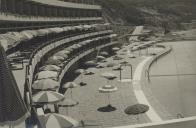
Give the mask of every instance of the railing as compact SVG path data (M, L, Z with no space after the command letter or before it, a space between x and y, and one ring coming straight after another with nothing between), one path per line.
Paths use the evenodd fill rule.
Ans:
M86 34L76 36L67 38L65 39L60 40L56 41L58 40L55 41L57 42L51 41L41 46L36 50L32 53L31 58L29 62L29 65L27 65L26 70L26 82L25 82L30 94L30 98L32 93L31 86L31 85L33 81L33 76L35 69L36 66L40 61L43 56L52 50L60 46L70 42L73 41L75 41L79 39L85 39L87 37L91 37L96 35L107 34L105 33L110 33L113 31L109 30L104 30L106 31L97 32Z
M5 13L1 12L0 15L0 20L5 21L28 21L32 22L37 21L46 21L44 22L51 21L65 21L69 22L78 21L93 21L102 20L102 17L61 17L63 18L59 17L48 17L34 16L20 15L9 13Z

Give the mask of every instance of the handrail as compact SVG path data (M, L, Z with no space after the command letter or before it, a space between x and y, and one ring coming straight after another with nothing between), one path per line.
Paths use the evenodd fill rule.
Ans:
M30 70L32 70L32 73L34 73L34 69L36 64L34 65L35 66L30 68L30 64L31 66L33 62L33 58L34 60L37 53L38 53L40 49L44 48L46 45L43 45L39 47L38 50L37 50L34 52L32 54L30 58L31 58L29 62L29 66L28 64L29 68L29 71L26 73L29 73L25 76L29 77L29 75L33 75L34 74L30 74ZM86 34L80 35L80 38L78 39L84 38L88 35L90 34L90 36L96 35L97 33L97 35L106 33L111 32L113 31L110 30L104 30L106 31L101 31L101 33L99 32L90 33ZM53 44L53 45L56 43L52 43L52 41L50 41L50 42L46 44L49 46L51 46L48 44ZM64 44L70 42L68 41L63 43L61 44ZM65 39L67 40L71 38L74 38L72 37L68 38ZM32 81L33 80L30 80L30 86ZM74 36L77 37L79 36ZM57 45L56 47L58 47Z
M31 82L28 76L30 75L29 67L30 68L29 66L31 65L27 65L26 71L27 69L26 74L27 72L26 76L26 80L25 78L26 82L29 82L27 83L26 83L26 87L27 87L29 91L29 96L30 94L29 98L30 96L30 103L32 103L32 98L31 100L32 96L32 92L31 87L32 82L31 84L32 80ZM97 33L97 35L99 35L103 33L103 32L107 33L112 31L108 30L110 31L107 30L106 31L102 31L102 33ZM57 77L59 78L60 74L60 72ZM104 39L104 37L102 38L98 38L100 39ZM104 45L106 45L105 43ZM65 41L65 43L66 43L66 42ZM91 47L91 49L92 49L92 48ZM94 48L93 47L93 49L94 49ZM34 53L34 55L35 55L35 54ZM63 71L63 70L62 69L62 71ZM62 73L62 72L61 71L61 73ZM61 77L61 79L62 79L62 78Z
M49 17L33 16L24 15L20 15L4 12L0 12L0 17L2 17L1 20L5 21L9 20L10 21L28 21L32 22L39 21L50 21L48 22L53 21L65 21L69 22L72 21L85 21L102 20L102 17L51 17L53 18Z

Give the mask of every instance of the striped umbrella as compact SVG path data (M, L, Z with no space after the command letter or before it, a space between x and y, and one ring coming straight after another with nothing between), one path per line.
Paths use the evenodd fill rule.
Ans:
M94 61L88 61L84 63L86 64L84 65L91 66L97 66L97 63Z
M11 127L16 124L20 124L22 122L29 116L29 112L26 106L19 90L17 84L9 66L7 62L7 59L6 54L2 46L0 45L0 85L0 124L4 125L8 125Z
M61 69L61 68L55 65L46 65L38 69L41 71L60 71Z
M63 61L50 59L46 61L45 64L50 65L57 65L57 66L61 64L62 62Z
M64 57L54 55L54 56L51 57L47 60L51 60L49 59L54 60L56 61L57 60L64 61L65 60Z
M44 123L42 124L45 124L45 127L48 128L76 128L79 124L79 122L75 120L70 117L54 113L48 113L50 114L46 114L45 116L40 117L40 121Z
M65 99L57 104L59 105L57 106L61 107L65 107L66 109L66 115L70 114L67 112L69 112L68 109L69 107L73 107L79 104L80 103L74 100L70 99L65 98L67 99Z
M104 86L99 88L99 92L102 93L107 93L108 95L108 99L109 105L107 106L111 106L110 103L110 93L117 91L119 89L117 87L110 85L104 85Z
M68 82L62 86L64 87L62 88L68 88L66 89L70 88L71 90L70 94L71 96L71 100L73 97L72 89L78 87L79 85L73 82Z
M56 53L55 52L54 56L59 56L64 58L65 59L69 58L68 57L68 55L63 52L65 51L61 51Z
M38 72L35 76L38 80L40 79L53 78L57 78L58 72L52 71L40 71L42 72Z
M64 98L64 95L61 94L53 91L41 91L39 92L33 96L33 101L34 103L47 104L54 104L63 100L64 100L65 96Z
M108 56L109 54L106 52L100 52L100 55L104 56Z
M106 58L102 56L101 56L97 56L97 59L101 59L102 60Z
M51 79L41 79L43 80L38 80L33 83L32 88L38 90L47 90L54 89L60 86L60 83Z

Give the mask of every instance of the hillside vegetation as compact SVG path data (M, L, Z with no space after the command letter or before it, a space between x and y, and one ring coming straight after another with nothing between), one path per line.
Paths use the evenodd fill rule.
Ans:
M176 28L180 28L180 23L183 22L189 22L194 19L196 19L196 0L97 0L98 3L102 5L103 9L103 12L105 19L112 23L116 24L127 25L143 25L145 24L155 26L167 26L167 27L175 29Z

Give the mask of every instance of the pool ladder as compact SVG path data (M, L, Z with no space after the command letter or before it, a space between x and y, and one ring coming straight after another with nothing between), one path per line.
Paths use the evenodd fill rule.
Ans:
M184 118L184 116L180 113L177 114L177 119Z

